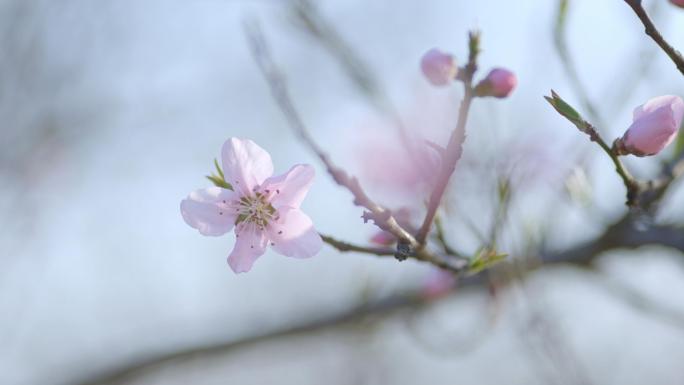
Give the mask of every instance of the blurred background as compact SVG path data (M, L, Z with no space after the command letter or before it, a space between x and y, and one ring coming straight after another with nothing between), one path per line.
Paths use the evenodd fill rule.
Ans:
M303 206L321 232L363 245L378 231L362 221L349 193L334 184L316 159L288 127L252 57L244 31L245 21L258 22L287 81L294 101L313 136L340 166L359 176L373 197L393 208L410 207L417 210L415 184L400 167L408 167L396 145L396 118L420 137L444 144L455 121L461 90L434 88L421 76L418 63L423 52L436 46L466 62L467 31L477 27L482 33L481 70L503 65L516 73L520 84L508 100L477 99L467 131L464 155L451 184L444 221L449 241L471 254L496 216L498 180L510 179L513 194L498 249L522 259L533 244L560 251L595 238L625 213L624 188L607 158L547 105L542 97L552 88L581 109L592 104L598 112L591 118L608 139L621 135L631 122L631 109L655 95L682 93L682 76L644 34L642 26L623 1L569 0L563 32L556 29L559 2L551 0L321 1L317 2L201 0L169 1L1 0L0 7L0 384L384 384L681 384L684 373L684 261L681 251L655 246L600 253L589 267L560 264L536 270L501 289L481 284L457 289L436 298L425 293L436 272L424 264L336 251L327 246L312 260L292 260L268 251L248 274L234 275L225 262L234 237L204 238L182 221L178 203L192 190L203 187L223 142L230 136L249 137L272 154L277 174L302 161L317 166L318 176ZM684 12L663 0L644 0L657 25L675 47L684 47ZM684 191L675 184L654 221L683 223ZM653 159L627 159L628 166L643 178L654 174L668 153Z

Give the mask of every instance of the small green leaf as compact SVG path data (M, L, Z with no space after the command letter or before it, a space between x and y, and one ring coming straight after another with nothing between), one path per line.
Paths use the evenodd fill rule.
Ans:
M478 30L473 30L469 32L469 40L468 44L469 52L469 61L473 61L477 56L480 52L480 45L481 35Z
M581 115L571 106L567 103L557 94L552 89L552 99L547 98L554 108L565 117L570 120L574 121L582 119Z
M495 249L481 248L476 252L474 257L470 261L468 270L468 274L476 274L486 269L503 260L507 257L507 254L501 254L497 253Z
M216 158L214 160L215 169L216 168L217 175L212 174L205 177L210 180L215 186L231 190L233 190L232 185L225 181L225 178L220 166Z
M209 175L205 177L212 182L215 186L231 190L233 190L233 187L222 178L219 177L214 175Z
M574 108L564 101L555 91L551 90L552 97L544 96L544 97L551 105L556 111L567 119L577 127L581 132L590 133L591 127Z
M556 20L556 30L559 31L563 30L566 24L568 9L568 0L559 0L558 9Z
M214 160L214 164L216 168L218 175L221 179L225 181L225 178L220 166L216 158Z
M500 178L497 185L498 189L498 197L500 202L506 201L508 198L510 194L510 180L507 178Z

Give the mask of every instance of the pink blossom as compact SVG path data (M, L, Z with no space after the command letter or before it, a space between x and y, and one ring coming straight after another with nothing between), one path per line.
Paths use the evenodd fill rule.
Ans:
M671 3L676 6L682 8L684 8L684 0L670 0Z
M477 96L492 96L498 98L506 98L513 90L517 84L517 79L514 73L504 68L494 68L489 73L477 86L475 91Z
M441 269L434 269L427 277L423 284L421 292L424 298L431 300L441 298L450 292L456 285L457 281L455 275L448 271Z
M381 141L371 140L360 145L357 149L361 153L358 159L363 164L362 175L373 185L391 192L396 195L402 195L414 199L432 188L436 179L440 164L440 158L438 153L426 143L424 139L416 136L410 138L411 142L405 145L389 138ZM363 139L367 139L368 135Z
M619 154L625 154L629 153L638 156L654 155L658 153L674 140L681 125L684 114L684 102L679 96L666 95L651 99L644 104L636 108L633 113L633 122L621 139L617 140L615 146Z
M215 187L194 191L180 205L182 215L186 223L206 236L219 236L225 234L235 226L236 242L228 258L228 264L235 273L248 272L257 258L264 254L269 244L277 252L288 257L301 258L311 257L319 252L322 246L322 240L314 228L311 219L298 208L307 194L314 177L313 166L300 164L293 166L287 173L273 177L273 166L270 155L266 151L250 140L231 138L224 143L222 150L222 164L225 181L232 185L233 190Z
M442 86L447 85L454 80L458 71L458 68L455 63L453 56L442 52L440 50L433 48L424 54L421 60L421 70L430 83L436 86Z

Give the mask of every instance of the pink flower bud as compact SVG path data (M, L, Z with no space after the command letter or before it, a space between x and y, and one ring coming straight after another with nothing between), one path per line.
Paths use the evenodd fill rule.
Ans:
M631 154L638 156L645 156L654 155L658 153L675 139L684 116L684 101L678 96L666 95L651 99L644 104L636 108L633 113L633 122L623 136L614 143L615 152L620 155Z
M671 4L672 4L678 7L683 8L684 8L684 0L670 0Z
M433 48L424 54L421 60L421 70L430 83L436 86L444 86L453 81L458 71L458 68L452 55L447 54Z
M504 68L494 68L489 73L475 88L475 94L478 96L491 96L499 98L506 98L513 90L517 84L517 79L514 73Z

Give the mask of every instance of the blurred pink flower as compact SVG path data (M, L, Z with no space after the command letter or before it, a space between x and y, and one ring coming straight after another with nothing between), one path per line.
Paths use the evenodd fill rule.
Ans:
M227 262L235 273L248 272L257 258L264 254L269 243L276 252L289 257L300 258L308 258L318 253L322 246L322 240L314 228L311 219L298 208L307 194L314 177L314 169L309 165L295 165L287 173L273 177L273 166L270 155L260 147L250 140L231 138L224 143L222 150L222 165L226 182L232 184L233 190L215 187L194 191L180 205L182 215L186 223L206 236L217 236L225 234L235 226L236 242Z
M360 159L364 164L363 174L374 184L390 190L396 194L422 199L422 195L430 189L437 177L440 165L440 155L419 138L414 138L408 149L403 144L396 144L389 140L381 141L374 141L366 147L361 148L362 153Z
M636 108L633 113L633 122L621 139L615 142L618 153L623 154L629 153L638 156L654 155L658 153L674 140L681 125L684 114L684 101L678 96L666 95L651 99L644 104Z
M421 60L420 66L423 73L430 83L436 86L443 86L447 85L454 80L458 72L458 68L452 55L444 53L437 49L433 48L424 54Z
M355 171L365 189L373 196L387 207L399 208L392 213L396 216L405 216L405 222L398 218L403 227L410 228L416 224L412 219L422 218L425 208L425 203L433 189L441 168L441 148L434 143L444 143L457 121L458 97L457 91L451 88L440 92L419 79L411 93L412 99L403 108L392 115L375 117L370 115L353 127L351 149L354 153ZM376 229L368 237L371 242L381 245L390 245L396 240L388 234L379 234Z
M364 164L363 175L367 177L371 187L377 186L390 191L396 197L400 197L399 210L393 210L394 217L402 227L412 232L417 230L411 220L412 215L423 208L423 202L428 195L437 178L441 162L438 152L418 139L410 144L409 150L399 143L395 145L382 141L374 142L374 148L365 149L361 155L360 159ZM371 236L370 241L375 244L387 246L394 244L396 240L394 236L384 231L379 231ZM385 202L390 201L390 197L385 197Z
M457 280L454 274L448 271L441 269L433 269L426 279L423 283L421 291L422 296L427 299L437 299L442 297L449 293L456 286Z
M498 98L506 98L513 90L517 84L517 79L514 73L504 68L494 68L489 73L477 86L475 91L478 96L492 96Z

